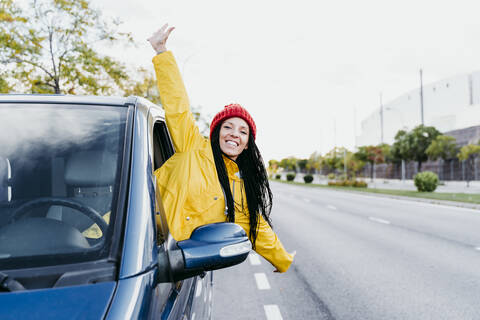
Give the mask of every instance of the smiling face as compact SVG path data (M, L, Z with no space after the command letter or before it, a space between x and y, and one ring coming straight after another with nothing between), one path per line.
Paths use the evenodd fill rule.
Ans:
M220 148L224 154L226 154L230 159L235 160L243 151L247 147L249 136L249 127L246 121L241 118L236 117L226 119L221 125L219 136L219 140Z

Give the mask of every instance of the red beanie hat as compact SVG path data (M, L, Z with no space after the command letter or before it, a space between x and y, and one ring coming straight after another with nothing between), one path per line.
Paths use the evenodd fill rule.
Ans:
M210 126L210 139L214 129L226 119L234 117L238 117L241 118L247 122L252 133L254 140L256 137L256 126L254 121L250 114L239 104L230 104L225 106L223 110L216 114L213 119Z

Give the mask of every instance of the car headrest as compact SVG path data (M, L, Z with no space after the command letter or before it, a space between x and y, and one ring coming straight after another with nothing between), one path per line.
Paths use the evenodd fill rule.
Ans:
M74 154L68 158L65 167L65 182L68 186L79 187L90 187L109 186L114 184L117 165L117 158L114 154L103 151L83 151Z

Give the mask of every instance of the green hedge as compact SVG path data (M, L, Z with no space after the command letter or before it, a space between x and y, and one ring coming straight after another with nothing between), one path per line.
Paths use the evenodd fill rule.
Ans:
M369 185L366 182L358 180L340 180L338 181L329 181L328 184L330 186L353 187L361 188L365 188Z

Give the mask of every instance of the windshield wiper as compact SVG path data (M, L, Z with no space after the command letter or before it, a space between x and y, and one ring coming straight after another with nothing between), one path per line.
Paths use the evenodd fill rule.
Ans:
M25 290L25 289L21 283L14 279L8 276L7 274L0 272L0 291L9 291L7 292L20 291Z

